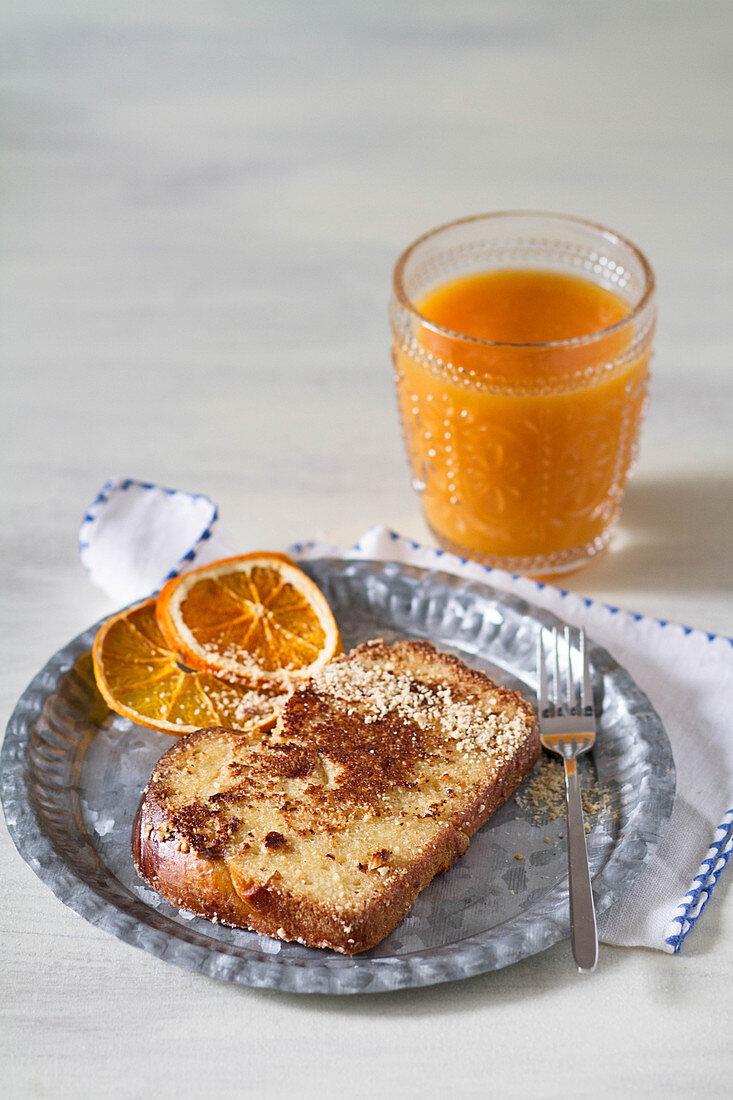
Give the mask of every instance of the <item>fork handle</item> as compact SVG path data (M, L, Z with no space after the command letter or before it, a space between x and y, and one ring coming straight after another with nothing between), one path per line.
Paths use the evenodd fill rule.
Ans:
M576 759L564 758L567 805L567 829L571 939L573 955L579 970L593 971L598 959L598 945L596 919L589 869L579 780Z

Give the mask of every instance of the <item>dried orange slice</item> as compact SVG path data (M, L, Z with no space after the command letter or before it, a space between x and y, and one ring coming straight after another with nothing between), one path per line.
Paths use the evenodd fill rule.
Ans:
M204 727L221 725L255 737L272 727L287 697L286 693L267 685L254 688L224 681L208 672L197 672L181 667L177 652L169 647L158 626L155 614L155 600L151 599L113 616L103 624L96 636L92 654L97 686L110 708L136 723L167 733L181 735Z
M177 650L188 665L252 683L279 683L286 686L317 671L341 649L338 629L332 613L320 589L289 559L281 554L259 552L222 560L168 581L158 596L156 610L158 622L169 645Z

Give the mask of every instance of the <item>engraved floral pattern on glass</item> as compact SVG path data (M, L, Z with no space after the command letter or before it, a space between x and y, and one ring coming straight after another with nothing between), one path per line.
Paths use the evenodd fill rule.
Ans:
M628 474L635 456L647 392L649 356L655 318L652 273L638 250L595 226L565 218L540 215L501 215L458 222L423 238L405 254L397 267L391 317L396 386L414 488L421 494L426 519L442 545L482 561L528 572L549 572L573 567L604 548L616 520ZM509 264L586 273L628 300L630 313L619 323L590 336L543 345L502 345L471 339L426 321L411 303L427 289L463 273ZM528 234L527 221L547 223L545 233Z

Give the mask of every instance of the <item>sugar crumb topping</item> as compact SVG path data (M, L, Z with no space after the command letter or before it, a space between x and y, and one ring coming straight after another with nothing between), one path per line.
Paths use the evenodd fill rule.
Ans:
M456 690L449 684L419 679L384 665L375 666L352 659L328 663L314 678L313 684L317 691L329 694L346 704L349 714L358 714L366 724L379 722L394 714L406 721L413 722L422 730L431 730L456 741L460 751L467 752L477 748L484 751L511 750L522 744L526 737L526 720L521 711L508 706L490 693L482 694Z

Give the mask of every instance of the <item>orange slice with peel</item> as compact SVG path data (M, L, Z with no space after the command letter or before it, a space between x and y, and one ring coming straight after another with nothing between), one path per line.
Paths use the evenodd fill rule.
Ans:
M155 600L150 599L108 619L97 632L92 653L95 678L100 692L109 707L121 715L141 725L170 734L182 735L204 727L221 725L239 731L256 739L273 726L288 694L268 684L255 688L225 681L205 671L199 672L182 667L177 652L169 647L158 626L155 614Z
M321 590L285 554L256 552L212 563L169 581L158 595L156 610L159 626L169 645L176 649L189 667L235 678L244 683L292 685L317 671L342 648L335 619Z

